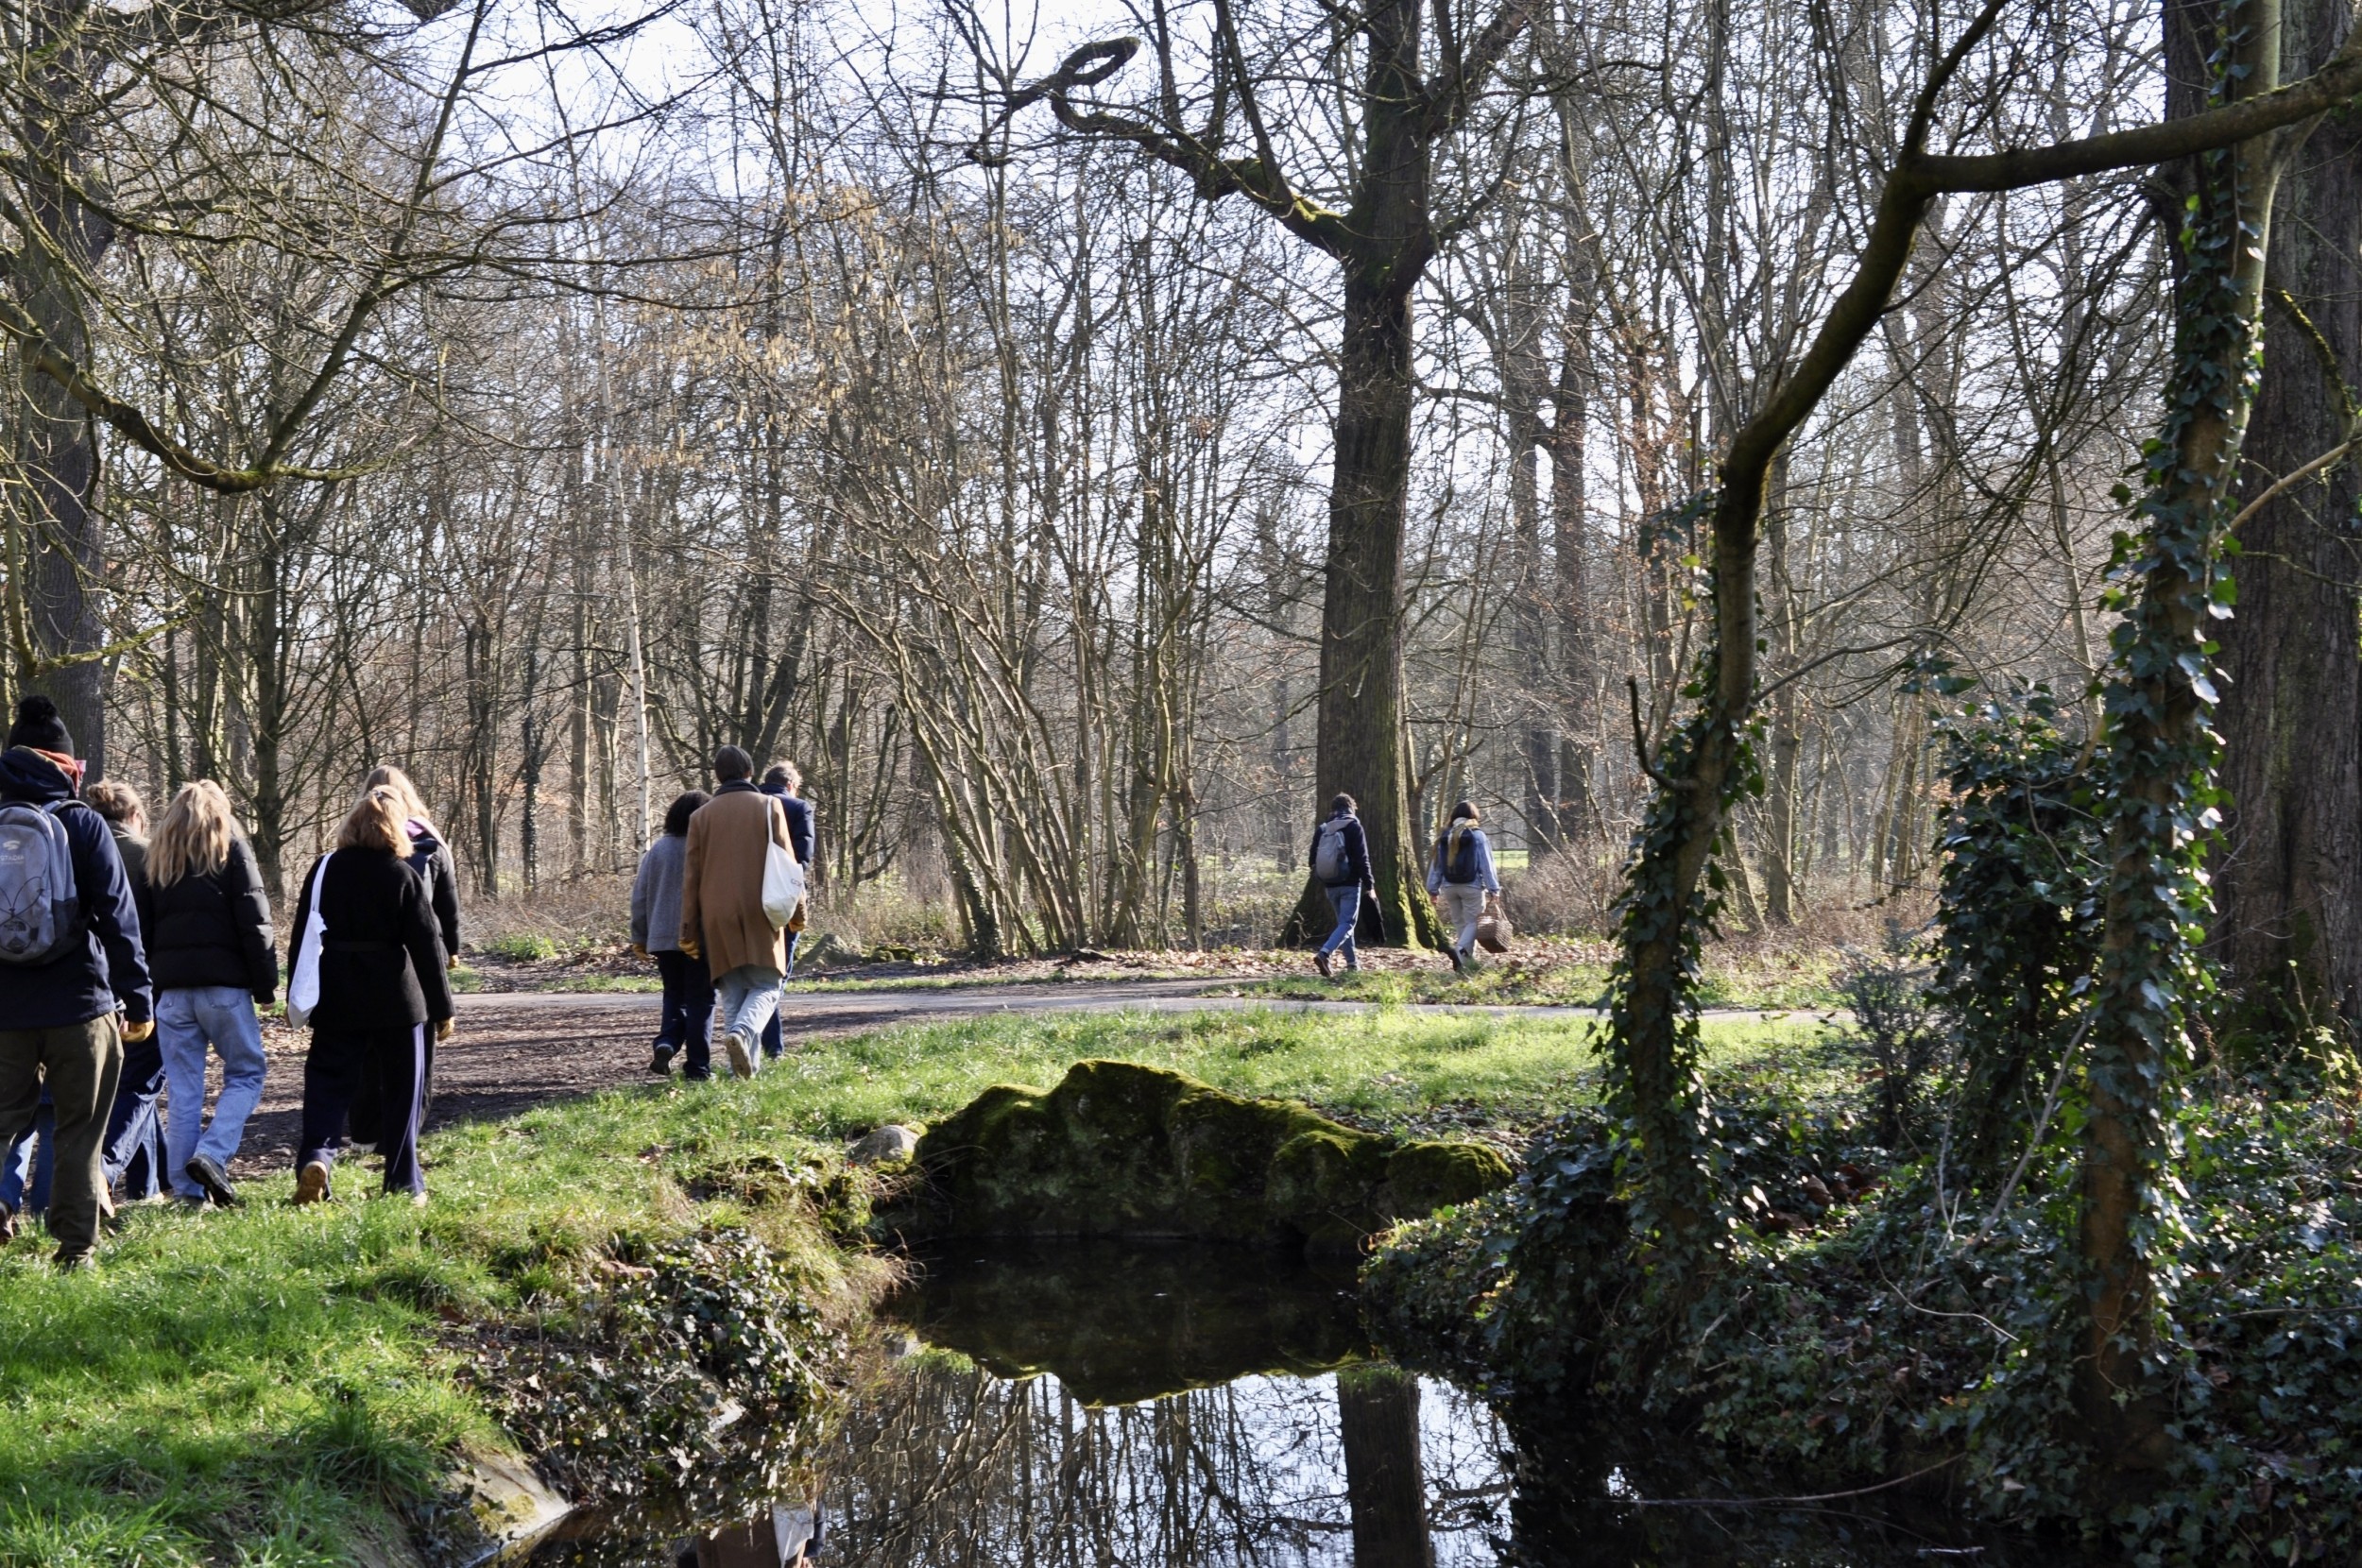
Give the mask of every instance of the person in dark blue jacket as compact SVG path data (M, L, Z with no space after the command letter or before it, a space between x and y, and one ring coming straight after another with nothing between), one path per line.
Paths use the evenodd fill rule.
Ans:
M143 1040L153 1031L149 981L131 888L106 823L78 799L83 765L75 756L72 737L48 698L34 694L21 700L0 758L0 801L48 808L67 835L76 891L76 922L81 933L43 963L0 964L0 1148L9 1147L36 1117L45 1082L53 1103L58 1156L48 1223L61 1269L82 1266L93 1260L102 1209L101 1143L120 1074L125 1038ZM14 1216L0 1219L0 1236L13 1232Z
M779 762L767 769L760 792L779 800L786 816L790 842L797 860L810 878L814 843L811 805L796 795L803 778L793 762ZM777 1009L764 1029L761 1048L767 1058L777 1059L783 1054L783 1037ZM801 910L798 917L785 933L786 967L781 980L793 980L796 951L801 936Z
M1355 800L1347 793L1339 793L1330 802L1330 813L1314 831L1309 859L1312 873L1324 885L1336 917L1335 929L1316 953L1315 963L1323 976L1330 975L1332 956L1342 952L1347 971L1359 971L1355 934L1362 897L1376 898L1376 890L1363 826L1359 820Z

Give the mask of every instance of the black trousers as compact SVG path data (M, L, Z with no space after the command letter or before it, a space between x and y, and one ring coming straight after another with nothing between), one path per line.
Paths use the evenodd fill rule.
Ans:
M676 950L659 949L654 955L664 988L660 1027L656 1042L659 1047L685 1050L684 1076L693 1080L710 1077L710 1027L715 998L715 986L705 960Z
M421 1193L426 1189L416 1151L421 1120L430 1024L402 1029L362 1031L314 1031L305 1064L302 1128L296 1159L297 1169L316 1161L332 1166L354 1104L366 1091L372 1094L377 1115L376 1142L385 1160L384 1190Z

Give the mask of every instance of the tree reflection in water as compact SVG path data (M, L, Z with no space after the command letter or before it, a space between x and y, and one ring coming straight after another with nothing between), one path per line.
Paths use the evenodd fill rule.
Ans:
M1362 1568L1495 1563L1510 1489L1500 1429L1486 1406L1453 1389L1374 1366L1310 1377L1256 1374L1138 1404L1101 1407L1082 1404L1052 1374L1007 1381L950 1353L914 1355L851 1414L824 1466L828 1561L887 1568L1066 1568L1070 1565L1240 1565L1358 1564Z

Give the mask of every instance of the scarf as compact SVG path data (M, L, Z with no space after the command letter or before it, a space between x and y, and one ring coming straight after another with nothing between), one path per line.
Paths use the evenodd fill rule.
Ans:
M25 748L55 765L66 775L71 792L78 796L87 766L84 760L63 754L28 746Z

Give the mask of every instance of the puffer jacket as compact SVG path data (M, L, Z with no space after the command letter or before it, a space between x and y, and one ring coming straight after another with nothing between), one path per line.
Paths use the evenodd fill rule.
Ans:
M407 861L420 879L447 955L455 956L461 951L462 935L454 859L431 824L413 817L405 826L411 847Z
M146 944L153 982L157 989L231 987L248 990L261 1006L272 1001L278 979L278 962L268 903L253 851L244 838L232 838L229 860L213 873L184 877L169 884L150 885L145 901L151 916Z

